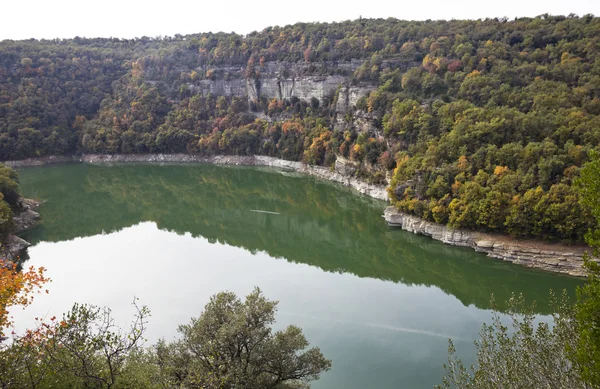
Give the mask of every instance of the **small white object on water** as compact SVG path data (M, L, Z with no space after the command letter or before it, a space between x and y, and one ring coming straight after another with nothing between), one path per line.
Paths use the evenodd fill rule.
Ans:
M251 212L263 213L276 215L280 215L280 213L278 212L274 212L262 210L251 210Z

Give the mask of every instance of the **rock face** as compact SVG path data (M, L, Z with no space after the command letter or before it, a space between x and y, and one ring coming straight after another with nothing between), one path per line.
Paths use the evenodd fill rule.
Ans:
M334 126L334 130L345 130L350 124L345 122L347 113L352 114L359 99L367 95L378 86L374 83L362 83L352 86L351 77L354 72L363 63L362 59L338 62L324 61L315 63L276 61L266 62L262 66L256 65L254 69L254 75L248 77L246 67L238 66L210 67L205 65L194 69L189 69L201 74L211 72L215 75L211 78L200 79L187 82L186 86L192 94L220 96L232 96L246 98L249 103L258 101L262 98L284 100L289 100L296 98L309 102L313 99L317 99L321 104L327 100L333 99L339 88L339 94L335 109L336 115ZM375 120L368 114L359 112L353 119L359 132L372 131L375 127ZM163 81L146 78L146 82L167 91L175 96L175 91ZM394 64L394 66L404 68L406 64Z
M417 217L400 212L393 206L385 208L384 217L391 227L400 227L405 230L418 234L427 236L447 244L472 248L476 251L483 252L489 256L533 268L537 268L549 271L568 274L574 276L585 276L586 272L583 268L583 257L586 247L580 246L566 247L562 245L556 245L530 240L517 240L502 236L458 229L452 229L447 226L423 220Z
M234 96L247 98L251 102L263 97L270 99L289 100L293 97L306 101L316 98L322 103L326 97L333 97L339 85L349 80L351 75L364 62L359 60L353 60L345 62L321 62L315 63L275 61L265 63L261 66L256 65L254 69L256 76L246 77L246 71L244 67L210 67L204 66L193 70L202 74L210 71L221 76L210 79L201 79L187 83L188 88L193 94L221 96ZM157 80L145 79L149 84L161 86L168 89L168 86ZM350 104L354 105L360 96L350 97ZM373 85L369 91L375 88Z
M377 89L375 85L364 84L357 86L353 86L343 83L340 88L335 108L336 116L334 124L334 129L338 131L343 131L349 126L346 117L349 112L352 116L352 122L356 127L358 132L374 132L375 126L375 121L372 115L360 111L354 112L354 108L360 98L368 95L372 90Z
M40 216L35 210L40 204L39 202L30 199L20 198L17 202L18 211L13 216L13 221L15 225L15 233L8 236L5 241L3 246L0 250L0 261L7 260L13 261L24 257L24 250L31 245L30 243L15 235L25 231L33 227L36 223Z
M0 263L7 260L11 261L15 261L22 257L23 251L29 247L30 243L19 237L15 235L9 235L6 240L4 245L0 251Z
M294 97L307 101L315 98L322 102L326 96L334 94L340 83L344 82L347 78L333 74L332 76L302 76L295 78L270 78L259 79L259 95L269 98L276 98L280 100L289 100Z
M321 102L328 96L333 96L340 83L345 82L347 78L339 75L323 76L297 76L284 78L277 75L273 75L254 79L248 79L238 78L230 80L217 79L215 80L201 80L196 84L188 84L188 88L194 93L203 95L230 96L244 97L251 101L256 101L261 97L265 97L269 99L275 98L281 100L289 100L293 97L306 101L316 98Z
M352 86L347 84L343 84L340 88L338 99L336 103L336 112L346 112L357 104L358 100L363 97L368 95L372 90L376 89L376 86L374 85L363 84L359 86Z
M39 208L40 202L30 199L20 198L18 201L18 205L21 211L16 213L13 217L13 219L15 226L15 233L20 233L29 229L33 227L37 222L41 214L33 210Z
M54 164L67 163L74 162L74 157L70 156L46 156L48 157L30 158L22 160L12 161L7 161L1 162L8 167L17 168L44 166Z
M239 78L238 79L228 80L219 79L215 80L201 80L196 84L188 84L188 88L195 94L207 95L210 94L217 96L235 96L242 97L248 95L246 80Z

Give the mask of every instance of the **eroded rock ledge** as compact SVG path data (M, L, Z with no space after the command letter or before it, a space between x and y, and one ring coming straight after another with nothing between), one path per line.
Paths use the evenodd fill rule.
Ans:
M583 268L583 255L586 250L590 251L588 247L582 245L574 246L566 246L558 244L554 244L533 240L517 240L504 235L498 235L458 229L452 229L447 226L427 221L417 217L400 212L394 206L388 206L384 212L384 217L390 226L397 227L418 234L427 236L447 244L472 248L476 251L486 253L488 256L532 268L537 268L554 272L568 274L572 276L585 276L586 272Z

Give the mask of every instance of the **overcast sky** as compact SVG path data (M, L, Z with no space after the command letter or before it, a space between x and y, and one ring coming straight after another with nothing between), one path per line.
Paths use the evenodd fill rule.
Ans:
M0 9L0 39L96 37L114 37L129 38L145 36L152 37L213 31L235 32L245 34L269 26L318 21L324 22L339 21L358 18L389 17L411 20L442 19L473 19L491 17L537 16L544 13L566 15L573 13L581 16L590 13L600 16L600 0L501 0L493 1L471 0L429 0L425 1L405 0L347 0L343 1L311 0L290 1L286 0L250 1L198 0L194 1L172 0L105 0L99 1L77 0L3 0Z

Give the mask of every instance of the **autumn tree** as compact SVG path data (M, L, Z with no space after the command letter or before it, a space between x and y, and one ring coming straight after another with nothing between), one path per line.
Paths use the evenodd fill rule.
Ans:
M43 285L49 281L44 275L45 269L41 267L37 269L31 267L25 271L18 271L15 264L11 262L0 262L0 339L4 339L6 335L5 331L12 325L12 318L8 310L19 306L23 308L31 304L36 293L42 291Z

